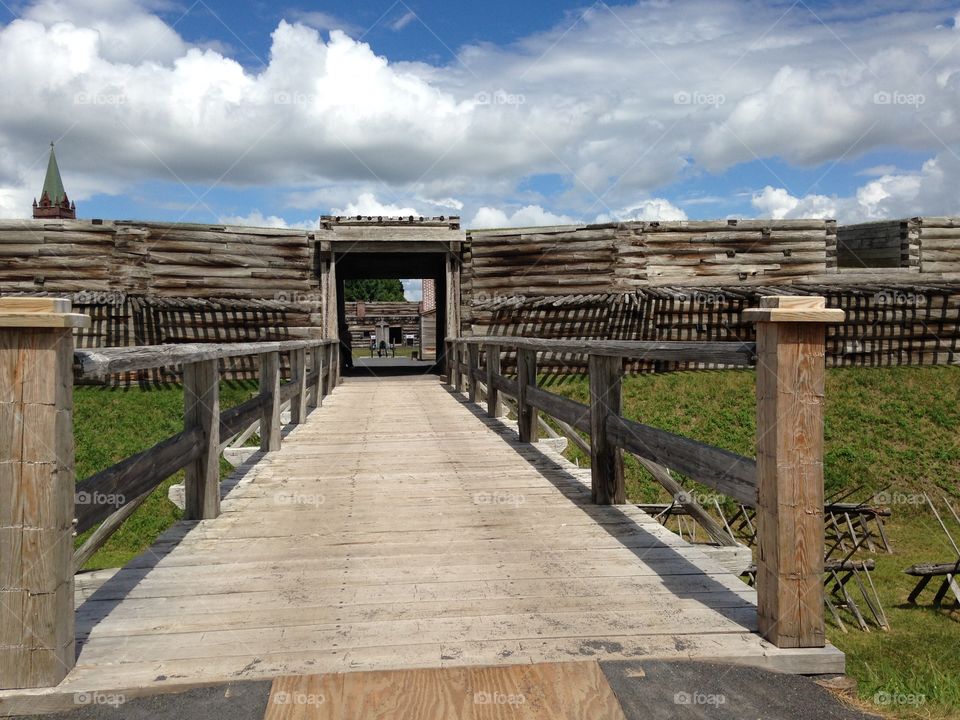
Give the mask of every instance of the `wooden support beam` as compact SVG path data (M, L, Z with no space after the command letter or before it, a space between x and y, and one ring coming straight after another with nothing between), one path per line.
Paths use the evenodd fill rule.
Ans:
M324 395L330 395L339 383L340 371L339 343L333 343L326 346L327 356L327 365L328 373L326 379L326 389Z
M485 357L487 377L486 385L487 399L487 413L489 417L494 418L501 417L503 408L498 388L496 387L494 378L500 373L501 359L501 350L500 345L485 345Z
M73 585L74 447L72 413L73 327L89 327L89 317L71 313L70 301L48 298L0 298L0 504L0 587L3 591L0 612L0 689L51 687L59 683L75 663Z
M477 374L479 371L479 359L480 349L478 345L467 345L468 364L467 371L467 379L468 395L470 403L476 403L478 400L478 389Z
M461 342L454 340L451 345L452 369L452 373L453 377L452 382L454 390L458 393L462 391L461 352Z
M273 352L260 355L260 393L266 398L262 410L260 431L262 451L272 451L279 450L281 445L280 407L281 403L280 394L280 376L279 353Z
M826 309L824 297L762 297L760 308L744 311L744 319L757 321L757 472L758 476L757 535L758 546L757 563L758 627L761 634L778 647L824 647L824 617L823 572L824 550L823 411L825 362L825 323L838 321L837 311Z
M314 375L314 382L311 384L309 406L311 408L316 408L322 405L322 399L324 395L324 374L325 370L324 359L324 346L318 345L311 348L311 371Z
M517 374L517 380L518 388L517 401L519 433L520 442L534 442L537 438L537 409L529 402L528 391L531 387L536 388L537 378L537 363L536 352L532 350L519 350L517 358L518 369Z
M307 416L307 390L306 377L307 373L306 362L306 352L304 348L290 352L291 364L291 383L295 384L297 389L291 400L291 425L297 425L303 423Z
M622 376L622 359L617 357L589 355L591 476L592 499L594 503L604 505L626 503L625 485L622 452L610 439L608 427L610 418L621 414L622 408L621 380Z
M219 514L220 499L219 486L219 432L220 426L218 361L214 360L186 364L183 368L184 405L184 430L199 428L202 432L201 451L198 457L185 467L185 497L184 520L199 520L216 518Z

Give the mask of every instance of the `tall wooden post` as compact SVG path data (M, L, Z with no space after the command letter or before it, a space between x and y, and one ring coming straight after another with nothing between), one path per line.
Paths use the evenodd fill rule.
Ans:
M452 347L451 358L453 378L452 382L454 389L458 393L462 391L461 355L461 346L459 340L454 340L451 345Z
M527 398L527 387L536 387L537 377L537 360L535 351L526 349L518 349L517 362L518 403L517 407L518 413L519 438L521 442L534 442L537 438L537 409L530 404Z
M184 429L199 428L203 431L203 452L198 458L185 467L184 491L185 495L184 517L188 520L212 519L218 517L220 506L219 475L219 430L220 420L219 397L219 377L218 360L208 360L185 364L183 370L184 404Z
M296 394L291 398L291 425L297 425L303 423L307 416L306 349L291 350L291 381L296 384L297 388Z
M759 308L746 310L743 318L757 322L757 399L758 547L756 584L758 595L758 623L760 634L779 647L822 647L825 643L823 584L824 543L823 412L825 361L825 324L843 321L843 310L826 308L824 297L762 297Z
M621 415L622 405L621 379L622 375L622 358L590 354L589 359L589 375L591 418L591 491L593 503L604 505L626 504L625 480L622 451L610 442L608 436L608 423L611 415Z
M320 345L315 345L310 350L311 374L315 375L310 390L309 408L317 408L322 404L324 381L323 347Z
M489 417L496 418L502 416L502 402L500 398L499 391L495 384L495 377L500 373L501 355L501 349L499 345L494 345L490 344L485 346L486 371L487 389L487 413Z
M477 375L479 372L479 345L472 343L467 344L468 363L467 370L467 379L468 395L470 403L476 403L478 399L478 384Z
M272 451L279 450L281 446L280 399L280 376L279 355L278 351L260 354L260 393L270 397L263 407L260 426L261 446L261 451Z
M336 387L338 383L340 363L339 358L339 343L335 342L326 346L328 359L327 366L328 371L326 380L327 384L325 395L330 394Z
M70 300L38 298L0 298L0 597L0 689L47 687L58 684L74 665L73 531L75 481L72 411L73 328L90 326L89 317L72 313Z

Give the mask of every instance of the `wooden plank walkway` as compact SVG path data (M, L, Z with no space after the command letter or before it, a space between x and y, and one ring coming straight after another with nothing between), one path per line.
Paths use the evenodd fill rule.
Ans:
M126 690L128 695L236 679L372 670L629 658L710 659L793 672L843 672L843 655L834 649L779 650L756 636L756 592L633 506L596 506L589 503L589 472L578 470L544 443L522 445L510 425L486 418L431 376L346 380L305 423L292 429L279 452L255 455L228 480L220 518L177 525L76 609L81 647L75 668L56 689L0 694L0 709L8 710L10 697L62 695L91 690Z

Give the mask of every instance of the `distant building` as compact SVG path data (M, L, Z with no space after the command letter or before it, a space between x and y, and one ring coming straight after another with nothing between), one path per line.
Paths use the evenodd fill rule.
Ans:
M33 218L76 219L76 205L70 202L64 188L54 151L54 146L51 141L49 159L44 184L39 200L33 200Z
M435 280L431 278L422 279L422 289L421 312L426 313L436 309L436 291Z

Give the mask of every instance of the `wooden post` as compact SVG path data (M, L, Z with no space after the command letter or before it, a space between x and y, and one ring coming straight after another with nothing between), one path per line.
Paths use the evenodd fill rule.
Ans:
M478 399L478 388L479 384L476 375L479 371L479 345L470 342L467 346L468 359L467 374L468 395L470 403L476 403Z
M604 505L626 504L626 498L622 451L608 440L608 422L611 415L621 415L622 407L621 378L622 374L622 358L590 354L589 359L589 375L591 418L591 491L593 503Z
M323 347L320 345L316 345L311 348L310 356L311 358L311 373L315 373L315 377L310 389L310 395L309 408L317 408L322 404L324 381Z
M279 450L281 446L280 401L280 376L279 355L278 351L260 354L260 393L270 397L263 407L260 426L261 446L261 451L272 451Z
M339 384L341 376L342 361L340 357L342 350L339 342L331 348L332 356L331 369L333 377L332 378L332 384L330 389L331 393Z
M90 319L84 315L71 313L71 301L46 298L1 298L0 303L0 592L0 689L49 687L58 684L75 664L74 640L73 529L75 480L72 411L73 328L90 326Z
M453 348L453 343L450 339L445 339L444 344L445 349L444 354L445 372L446 374L447 384L452 385L454 381L453 377L454 367L452 354Z
M758 476L757 537L757 558L758 626L761 634L778 647L821 647L825 644L823 581L824 541L823 420L825 324L844 320L843 310L826 308L823 296L762 297L759 308L745 310L744 319L757 322L757 472Z
M462 391L461 355L460 343L457 339L452 342L452 360L453 384L454 390L458 393Z
M184 408L184 429L199 427L203 432L203 452L197 459L185 467L184 491L185 495L184 518L188 520L212 519L218 517L220 506L219 477L219 428L220 420L219 397L219 372L217 359L185 364L183 368Z
M487 389L487 413L489 417L496 418L502 416L502 402L499 395L499 391L495 385L495 376L500 373L500 366L501 352L500 345L485 345Z
M307 416L306 353L305 349L292 350L290 354L291 362L291 382L296 383L297 387L296 393L291 400L291 425L297 425L303 423Z
M517 408L518 414L519 438L521 442L534 442L537 438L537 410L527 401L527 388L531 386L536 387L537 377L537 366L536 351L518 348L517 364L518 402Z

